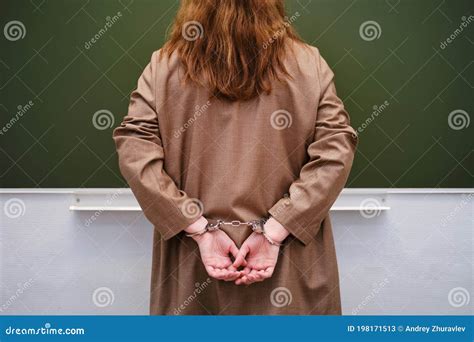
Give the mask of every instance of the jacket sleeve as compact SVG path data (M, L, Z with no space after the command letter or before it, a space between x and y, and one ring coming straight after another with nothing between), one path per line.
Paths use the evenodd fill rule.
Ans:
M289 187L289 196L281 198L268 212L279 222L295 237L305 245L311 242L315 237L324 219L346 183L352 164L358 140L356 132L350 125L350 120L342 102L337 96L334 81L334 74L325 60L317 52L316 59L320 85L320 99L317 112L313 142L307 147L308 161L301 169L299 176Z
M197 220L200 215L196 215L196 202L179 189L163 167L164 151L159 130L156 108L155 89L155 80L157 51L155 52L139 79L136 89L132 92L128 112L120 126L114 130L113 135L118 155L120 171L128 183L148 220L157 228L165 240L171 238Z

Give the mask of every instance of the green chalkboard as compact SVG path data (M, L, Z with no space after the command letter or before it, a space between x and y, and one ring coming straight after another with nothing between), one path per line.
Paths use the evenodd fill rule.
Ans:
M336 84L350 114L353 126L359 130L360 142L348 187L471 187L473 167L472 141L473 125L470 121L474 102L474 32L473 1L393 0L287 0L288 17L306 41L318 47L336 74ZM130 92L134 89L138 77L154 51L164 43L167 30L179 5L179 1L133 0L2 0L0 11L2 34L0 38L0 161L1 187L67 187L120 187L126 185L119 172L111 132L126 112Z

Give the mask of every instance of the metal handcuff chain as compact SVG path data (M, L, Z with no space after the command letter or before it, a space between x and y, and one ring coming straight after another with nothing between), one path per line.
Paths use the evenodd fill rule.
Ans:
M199 231L185 235L188 237L192 237L196 236L201 235L207 232L212 232L218 230L220 230L222 225L228 225L235 226L246 225L251 227L252 231L258 234L262 234L265 239L271 244L277 246L281 246L282 244L275 241L270 238L265 232L264 225L268 219L264 218L263 219L253 220L245 222L242 222L238 220L229 221L227 222L222 220L218 220L214 223L208 223L204 228Z

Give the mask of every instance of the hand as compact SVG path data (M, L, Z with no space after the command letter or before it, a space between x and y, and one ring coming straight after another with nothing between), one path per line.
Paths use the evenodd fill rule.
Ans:
M236 279L235 284L239 285L242 284L249 285L252 283L262 281L272 276L278 259L279 251L280 247L272 244L262 234L252 233L242 245L233 265L236 269L242 266L245 266L240 278ZM273 241L280 244L290 233L277 221L271 217L264 225L265 234Z
M207 232L201 235L198 235L192 238L198 243L202 261L208 274L213 278L228 281L234 281L242 274L233 265L230 254L237 258L238 249L232 239L224 232L220 230L211 232Z
M194 236L193 239L198 243L202 261L209 275L214 278L229 281L235 281L236 285L244 284L248 285L254 282L261 281L272 276L278 258L279 250L279 246L271 244L262 234L252 233L246 240L239 250L227 234L220 230L209 232ZM280 243L290 234L278 221L271 217L265 224L265 230L266 234L273 241ZM184 230L188 233L193 233L201 230L206 226L207 221L204 217L200 217L197 221ZM234 256L235 260L233 264L230 258L230 254ZM238 267L245 267L243 271L238 271Z
M238 285L242 284L249 285L255 282L259 282L271 277L277 262L280 247L269 243L262 234L259 234L254 232L248 237L242 245L232 266L237 269L242 266L245 266L239 278L235 280L235 284Z

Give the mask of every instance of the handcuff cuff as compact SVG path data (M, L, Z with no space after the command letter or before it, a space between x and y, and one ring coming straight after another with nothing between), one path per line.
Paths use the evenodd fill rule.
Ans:
M205 233L220 230L222 225L228 225L235 226L246 225L251 227L252 231L258 234L262 234L265 239L272 245L281 246L282 244L275 241L268 236L265 231L264 225L268 219L264 217L263 219L251 220L252 221L243 222L236 220L231 221L227 222L222 220L218 220L214 223L208 222L206 226L202 229L196 232L192 233L186 234L187 237L192 237L202 235Z

